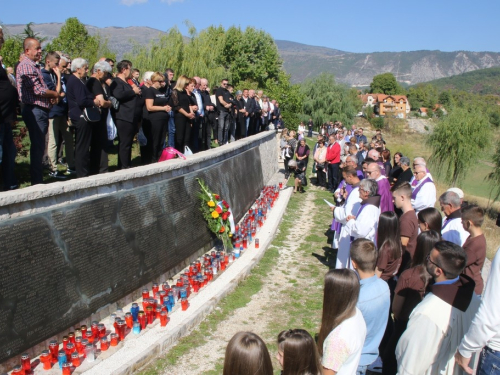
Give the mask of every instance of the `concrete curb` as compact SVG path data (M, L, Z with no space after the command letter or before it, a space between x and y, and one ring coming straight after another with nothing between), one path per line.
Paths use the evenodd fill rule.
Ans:
M114 375L129 375L145 366L159 355L175 345L180 338L185 336L203 320L207 315L213 311L221 300L236 288L239 283L248 276L253 268L257 265L274 238L292 193L292 188L285 187L282 191L267 219L257 236L260 242L260 248L256 250L252 244L238 260L233 263L212 282L205 287L202 292L190 298L190 307L187 311L175 310L169 314L169 322L166 327L161 327L157 321L138 335L129 334L124 342L99 355L95 362L89 363L83 362L81 366L76 369L72 374L99 375L107 374ZM33 374L61 374L56 364L51 371L44 371L38 365ZM124 306L123 311L129 311L130 306Z

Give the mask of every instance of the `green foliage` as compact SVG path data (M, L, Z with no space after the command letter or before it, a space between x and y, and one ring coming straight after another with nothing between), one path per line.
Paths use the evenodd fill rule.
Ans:
M42 37L32 29L33 22L29 22L25 27L22 34L20 36L23 40L26 38L33 38L37 39L41 43L45 42L47 39L46 37Z
M281 62L277 48L272 37L264 31L249 27L243 31L238 27L230 27L227 31L221 26L217 27L211 26L198 33L194 27L189 26L190 40L186 43L183 36L176 27L171 28L166 35L161 36L159 42L154 42L147 46L136 45L131 53L124 56L134 63L134 66L142 70L150 70L163 71L167 68L171 68L178 74L183 74L189 76L198 76L207 78L212 85L216 85L224 78L228 78L236 88L267 88L267 84L278 79L281 68Z
M303 94L305 98L303 102L301 120L306 121L312 117L314 124L322 124L328 121L338 120L347 126L351 126L362 103L358 96L357 91L349 88L341 84L336 84L333 74L323 73L317 77L302 84L300 90Z
M3 46L0 52L3 58L4 63L6 67L13 67L19 61L19 57L23 50L23 42L21 38L15 36L13 37L7 37Z
M492 158L492 161L494 165L494 170L486 177L489 181L493 182L492 190L491 191L491 195L493 195L493 201L497 201L500 196L500 145L497 145L496 151Z
M86 59L92 66L102 56L103 56L115 59L115 54L107 47L107 41L102 39L99 35L94 36L90 36L85 26L75 17L67 19L60 31L58 36L44 48L48 51L61 51L70 55L72 59L79 57Z
M378 130L382 130L384 127L384 118L382 117L375 117L371 119L370 118L370 122L374 129Z
M439 79L428 82L439 90L455 89L456 90L465 91L473 93L487 95L487 94L500 95L500 67L492 67L494 68L481 69L449 77Z
M370 85L370 93L382 93L388 95L404 95L405 91L403 87L397 82L395 76L391 73L385 73L374 76L371 84Z
M419 85L409 88L408 93L408 99L412 108L419 108L424 107L432 109L438 101L438 90L434 86L427 84L419 84Z
M278 72L278 78L274 80L269 79L266 83L266 92L269 97L278 101L279 103L284 123L287 128L292 129L296 129L300 120L298 114L301 112L304 96L300 89L300 85L294 85L290 83L290 76L283 71Z
M491 135L490 123L486 114L475 107L457 107L446 116L439 120L433 132L428 139L428 143L432 150L432 154L430 158L430 162L436 169L438 174L444 175L445 181L454 185L459 181L463 179L470 168L477 162L480 155L483 150L488 147L490 141Z

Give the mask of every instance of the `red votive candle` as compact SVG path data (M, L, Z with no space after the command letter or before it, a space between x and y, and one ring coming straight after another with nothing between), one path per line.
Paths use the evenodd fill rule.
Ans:
M123 320L121 320L117 323L118 327L118 334L121 341L123 341L125 337L126 322Z
M73 352L71 355L71 362L74 368L81 366L80 365L80 357L78 353L77 352Z
M64 363L62 366L62 374L65 375L71 375L71 363Z
M44 371L45 370L50 370L52 366L51 365L51 355L49 350L43 350L40 356L40 362L42 363Z
M81 332L82 332L82 336L83 336L83 332L86 332L87 331L87 327L86 325L82 325L80 328Z
M125 321L128 328L132 329L133 327L133 317L131 313L129 312L128 311L125 315Z
M105 335L106 337L106 329L105 325L101 323L101 324L98 325L99 337L100 338L104 337Z
M154 320L154 313L153 308L152 306L148 306L146 310L146 312L148 324L152 324Z
M117 346L119 342L119 335L118 335L115 333L111 333L110 336L110 346Z
M30 358L28 353L23 353L21 356L21 365L23 370L29 373L31 370L31 363Z
M62 342L63 344L63 349L66 350L66 346L69 341L69 340L68 336L63 336Z
M51 356L51 362L54 363L58 362L58 355L59 345L57 341L55 340L53 340L49 342L49 348Z
M142 292L142 298L144 299L148 299L149 297L149 293L148 289L143 289Z
M75 350L75 345L71 343L68 343L66 348L65 352L67 359L67 361L71 361L71 355Z
M167 311L161 311L160 316L160 325L163 327L167 325L168 317Z
M69 341L70 342L74 344L75 342L75 334L73 332L69 332L71 333L68 333L68 337Z
M139 322L141 326L141 330L144 330L146 327L146 319L145 312L143 311L139 311L138 316L138 322Z
M156 283L155 282L152 286L153 297L156 293L160 292L159 291L159 285Z
M188 298L183 298L182 297L181 302L182 311L186 311L188 309L189 303L187 299Z
M85 347L86 347L88 343L89 345L89 340L87 339L82 339L81 344L80 351L78 351L79 354L84 356L84 357L86 356L85 351Z
M254 244L256 249L260 248L259 247L259 240L260 239L256 238Z
M100 340L100 347L101 351L107 351L109 347L109 342L107 338L106 337L102 337Z
M80 336L75 338L75 345L76 351L80 354L82 354L82 336Z
M16 365L13 369L11 373L11 375L25 375L25 373L21 365Z
M158 305L155 310L155 315L156 319L160 319L160 315L162 311L162 306Z

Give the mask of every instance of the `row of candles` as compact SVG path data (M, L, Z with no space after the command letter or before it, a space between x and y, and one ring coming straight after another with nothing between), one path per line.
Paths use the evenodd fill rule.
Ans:
M106 324L93 321L90 327L83 325L62 338L62 350L57 340L49 341L49 349L41 352L40 359L44 370L50 370L54 364L58 363L63 375L70 375L73 368L80 367L83 358L91 363L96 359L98 343L101 352L107 351L110 347L116 347L125 337L129 333L138 334L148 326L159 320L162 327L166 326L168 322L168 315L180 300L181 311L186 311L189 306L188 299L192 293L197 293L219 273L223 271L255 240L255 248L259 248L259 240L255 236L262 226L269 210L273 207L282 186L273 186L264 187L259 197L240 223L236 225L233 237L233 252L213 251L204 255L190 265L179 277L174 285L164 282L161 286L154 282L151 293L148 289L142 289L142 311L138 303L133 303L129 312L124 313L122 309L118 309L116 313L111 315L109 319L114 331L107 336ZM14 367L10 375L29 375L32 370L31 360L28 354L21 354L21 364Z

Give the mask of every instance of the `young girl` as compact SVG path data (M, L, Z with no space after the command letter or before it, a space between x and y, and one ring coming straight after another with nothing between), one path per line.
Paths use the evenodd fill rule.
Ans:
M316 344L314 340L308 332L302 329L290 329L292 330L282 331L278 336L278 351L277 358L283 369L282 375L322 375L322 369Z
M255 334L250 332L239 332L232 337L228 344L225 355L223 375L273 375L273 371L271 359L267 347L261 338Z
M354 271L347 269L336 269L328 272L325 277L322 322L317 344L319 352L322 357L323 375L351 375L356 373L366 335L366 325L361 312L356 306L358 300L360 287L359 279Z
M402 256L402 250L400 236L399 220L396 214L392 211L388 211L380 214L377 235L377 246L379 254L377 260L376 271L376 275L388 283L391 290L391 296L394 290L395 284L394 277L397 273L401 264Z

